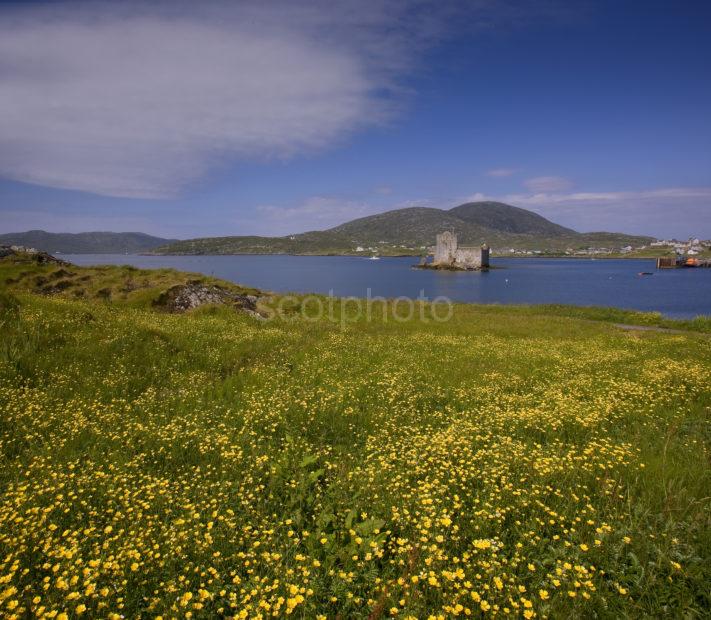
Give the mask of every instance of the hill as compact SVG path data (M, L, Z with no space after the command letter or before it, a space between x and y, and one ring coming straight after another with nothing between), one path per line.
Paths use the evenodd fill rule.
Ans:
M563 237L578 234L574 230L558 225L531 211L498 202L489 201L465 203L448 211L460 219L480 227L513 234L519 234L538 235L546 237Z
M580 233L556 224L533 212L499 202L485 201L462 204L449 210L421 207L411 207L359 218L324 231L315 231L283 237L238 236L194 239L173 243L156 249L150 253L167 254L227 254L260 253L321 254L354 254L359 247L382 254L420 254L435 243L436 234L445 230L456 232L462 245L487 243L495 250L519 249L558 252L570 248L604 247L615 249L628 245L637 246L649 243L652 238L615 233Z
M119 232L52 233L40 230L32 230L28 232L0 234L0 244L25 246L52 253L102 254L121 253L141 253L175 241L174 239L161 238L138 232Z
M326 231L347 237L354 243L371 245L382 241L392 244L415 247L434 244L436 233L446 230L462 231L467 228L464 221L449 212L438 209L417 207L411 207L360 218L346 223Z

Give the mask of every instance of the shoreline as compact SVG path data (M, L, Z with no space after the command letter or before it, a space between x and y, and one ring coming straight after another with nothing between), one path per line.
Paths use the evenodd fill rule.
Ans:
M361 254L337 253L302 253L258 252L222 253L171 253L159 254L142 252L144 253L127 254L131 256L174 256L178 257L195 256L281 256L304 257L348 257L370 259L370 256L365 256ZM656 260L659 256L599 255L592 256L582 255L562 255L556 254L534 255L523 255L495 254L491 253L491 258L542 259L577 259L581 260L620 259ZM376 255L380 258L420 258L422 254L406 254L384 254ZM101 255L92 253L73 253L77 255ZM108 255L117 255L114 253L104 253Z
M467 301L455 299L451 301L456 305L487 307L498 306L509 308L521 308L538 309L542 311L558 311L562 308L568 312L588 314L590 312L600 312L604 314L619 313L625 314L628 322L630 318L630 312L640 323L658 325L662 323L685 323L699 318L703 320L711 319L711 314L701 313L685 316L675 316L666 314L661 311L646 311L622 306L599 304L585 305L558 303L495 302ZM267 295L281 296L288 295L304 296L311 295L326 297L326 293L319 293L311 291L278 291L267 288L259 288L258 290ZM195 274L179 269L169 268L179 274L200 276L211 280L222 281L231 286L244 288L244 286L230 280L207 275L203 273ZM124 256L207 256L233 256L231 255L154 255L132 254ZM75 263L70 263L74 267L80 269L90 269L101 265L79 265ZM146 272L158 272L161 267L141 267ZM425 270L442 271L452 272L448 269L425 267ZM505 266L490 265L489 270L507 269ZM365 297L341 295L339 298L367 299ZM107 266L121 268L119 264L107 264ZM422 268L418 265L411 265L411 269ZM618 317L617 321L621 323L626 322ZM386 299L395 299L396 297L387 296ZM541 258L539 257L517 257L521 258ZM484 273L484 270L470 270ZM257 289L249 286L250 291ZM62 257L71 257L70 253ZM274 256L288 256L283 254ZM93 254L84 254L85 257Z

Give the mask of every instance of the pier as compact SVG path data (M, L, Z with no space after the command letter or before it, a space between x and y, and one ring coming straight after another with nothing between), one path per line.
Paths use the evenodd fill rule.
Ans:
M679 256L674 257L660 257L656 259L656 269L662 269L689 268L711 268L711 259L698 258Z

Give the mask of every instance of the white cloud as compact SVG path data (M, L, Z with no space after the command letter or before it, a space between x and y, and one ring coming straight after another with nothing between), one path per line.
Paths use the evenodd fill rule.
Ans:
M350 220L377 212L377 208L366 203L353 200L324 196L314 196L307 199L301 204L289 207L266 205L257 207L258 214L264 216L267 221L263 224L270 235L286 234L311 230L319 230L336 226Z
M248 159L290 156L297 153L326 147L364 125L382 123L392 114L398 76L410 66L415 50L437 34L436 24L425 17L417 19L403 15L406 3L372 2L366 8L347 0L341 3L266 3L124 4L90 3L18 10L0 9L0 175L14 180L116 196L157 198L173 196L226 158Z
M557 193L515 194L506 195L504 199L521 205L536 206L566 204L572 206L590 204L626 204L632 202L637 203L647 201L662 202L666 201L670 203L679 200L689 199L693 200L698 199L711 200L711 188L667 188L651 190L635 191L589 192Z
M153 198L172 197L219 165L233 161L288 157L333 145L358 129L389 121L411 93L399 79L416 66L421 51L455 31L471 33L491 26L531 24L531 18L556 19L560 9L533 8L518 0L504 2L441 0L302 0L201 0L166 0L105 2L15 3L0 6L0 176L19 181L114 196Z
M487 171L485 175L496 178L501 178L508 177L514 174L517 170L510 168L498 168L492 169Z
M564 192L515 193L497 197L501 201L517 206L533 210L557 223L582 231L607 230L662 237L674 236L681 239L690 236L711 237L711 187L681 187L631 191Z
M553 192L564 191L572 186L571 182L564 178L556 176L544 176L527 179L524 183L526 188L533 192Z

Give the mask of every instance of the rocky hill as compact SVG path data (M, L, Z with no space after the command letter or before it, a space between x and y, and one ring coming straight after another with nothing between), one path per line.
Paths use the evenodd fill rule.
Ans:
M556 224L533 212L502 203L486 201L466 203L448 210L420 207L405 208L356 219L330 229L280 237L236 236L185 240L159 247L151 252L158 254L246 254L258 253L319 254L347 254L370 251L386 254L419 254L435 242L436 234L445 230L453 231L458 234L460 244L480 244L485 242L495 249L515 249L559 251L569 248L605 247L616 249L626 245L636 246L649 243L652 238L615 233L580 233Z

